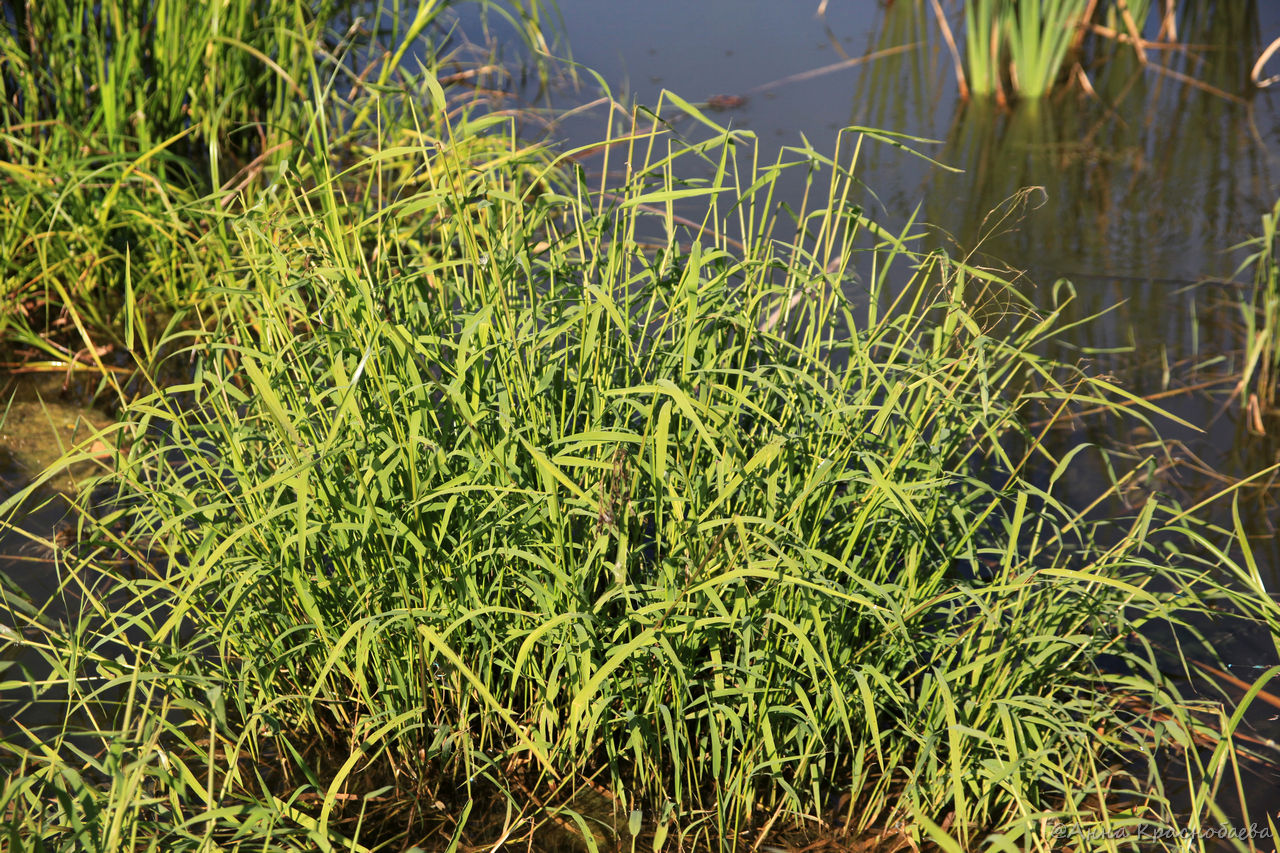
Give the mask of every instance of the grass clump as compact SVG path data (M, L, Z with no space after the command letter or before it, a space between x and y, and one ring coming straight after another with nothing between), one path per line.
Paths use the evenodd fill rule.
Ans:
M1091 55L1090 50L1107 43L1127 52L1132 51L1142 66L1173 76L1224 97L1235 98L1228 83L1225 90L1190 78L1150 57L1148 51L1209 41L1229 55L1238 51L1242 31L1221 32L1239 17L1214 5L1194 2L1154 4L1147 0L967 0L963 3L964 61L941 5L934 1L932 7L955 63L959 95L966 100L971 94L1005 107L1019 100L1038 101L1077 81L1092 95L1093 86L1085 69L1114 59L1115 49L1109 55ZM1187 38L1203 19L1218 28L1217 39ZM1148 25L1157 9L1158 26L1152 34Z
M327 143L321 155L351 164L365 148L391 149L404 132L439 135L447 108L461 126L474 101L452 85L446 99L441 68L447 65L468 81L462 39L450 38L449 2L423 2L409 15L392 3L165 0L23 2L0 12L0 335L21 354L94 368L127 366L130 358L120 317L136 316L153 328L210 294L217 271L235 265L235 242L220 231L230 210L275 202L262 191L319 150L313 136L323 128ZM540 43L537 3L514 10L480 2L518 21L518 33ZM438 106L407 125L402 105L409 97ZM70 307L83 328L72 328Z
M857 154L865 140L905 141L859 130L831 160L806 147L759 166L748 135L715 128L704 142L684 144L640 121L602 150L630 166L621 185L600 184L483 124L505 153L484 168L449 137L397 146L333 174L326 156L275 186L280 205L227 215L236 263L217 274L197 328L136 347L148 370L189 359L189 380L125 403L113 468L77 506L78 542L58 552L62 596L42 609L10 595L7 642L28 672L4 687L27 692L7 741L2 810L8 832L50 848L468 849L576 840L587 848L733 849L832 832L906 847L1060 849L1059 822L1122 847L1125 828L1193 824L1214 814L1211 799L1178 816L1163 791L1157 751L1211 737L1224 748L1205 761L1186 753L1207 791L1236 753L1221 729L1200 721L1141 635L1227 595L1209 576L1202 546L1233 541L1153 499L1115 536L1055 497L1078 452L1053 453L1027 415L1135 403L1109 384L1035 354L1056 329L1058 306L1034 311L997 277L883 231L858 206ZM809 174L800 210L774 204L776 182L793 169ZM422 179L353 205L349 187L380 186L392 167Z
M1054 87L1069 51L1079 40L1079 30L1097 4L1086 0L1037 0L1027 3L1009 2L1005 0L971 0L964 4L966 65L970 90L976 96L995 99L1003 105L1007 99L1006 91L1018 98L1037 99L1048 95Z

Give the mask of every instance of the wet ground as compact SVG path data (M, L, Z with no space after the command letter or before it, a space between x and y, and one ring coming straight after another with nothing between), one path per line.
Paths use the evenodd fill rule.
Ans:
M91 387L82 381L71 381L61 372L8 375L0 386L0 506L5 507L2 517L14 521L0 529L0 570L15 585L37 601L45 600L58 586L58 564L53 555L54 539L65 534L70 499L75 496L83 479L102 471L110 450L105 442L92 436L114 420L108 413L92 405ZM19 506L9 507L10 501L37 479L43 484ZM71 465L60 464L79 447L93 457Z

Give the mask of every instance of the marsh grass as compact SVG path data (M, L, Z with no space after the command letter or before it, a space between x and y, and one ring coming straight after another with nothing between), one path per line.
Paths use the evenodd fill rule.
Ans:
M1154 755L1209 742L1210 758L1187 754L1198 790L1211 791L1245 752L1230 738L1236 723L1181 695L1143 632L1230 607L1274 627L1274 609L1252 565L1225 556L1242 534L1210 528L1155 498L1114 529L1056 498L1078 451L1054 458L1027 415L1126 405L1143 420L1162 415L1105 381L1035 354L1060 326L1063 303L1035 310L996 274L917 247L917 227L890 234L862 212L858 159L864 146L913 140L852 129L832 158L806 146L761 163L750 134L727 131L673 95L657 112L683 111L707 131L703 142L680 142L644 113L606 147L600 175L628 166L620 185L585 175L572 158L521 145L502 119L456 119L432 135L400 125L394 142L336 167L319 124L313 152L260 199L219 217L228 259L183 323L130 338L139 368L156 375L178 362L186 380L122 402L113 463L78 503L75 544L58 549L59 611L6 589L7 723L0 809L10 840L49 849L470 849L552 844L570 836L589 849L737 849L840 831L847 839L946 849L1061 849L1057 822L1079 829L1199 825L1215 816L1212 796L1175 815ZM799 208L778 204L774 187L790 171L808 176Z
M1096 4L1087 0L1036 0L1032 2L1011 2L1007 0L970 0L963 5L966 30L965 46L969 89L975 96L994 99L1002 105L1012 98L1038 99L1050 93L1060 75L1069 50L1078 43L1080 31Z
M440 70L447 63L456 82L473 79L452 30L448 1L427 0L406 16L398 3L147 0L24 2L4 6L0 28L0 335L29 354L97 367L128 364L121 317L138 317L148 327L163 327L169 317L211 292L216 271L236 265L235 246L220 230L230 209L256 204L265 190L315 152L351 163L361 150L389 148L397 134L415 130L430 139L441 133L444 110L472 111L478 90L452 85L446 102ZM544 45L538 3L498 5L484 0L482 10L507 16L530 45ZM439 107L419 114L417 126L405 125L404 99ZM312 139L322 125L329 148L321 149ZM70 306L83 328L72 328Z
M637 113L599 147L598 172L518 137L515 121L438 82L441 51L419 44L442 4L404 21L377 5L367 29L335 34L337 7L240 3L238 19L194 16L188 24L226 75L167 48L183 6L117 4L81 31L56 17L6 18L4 176L5 281L16 306L7 331L30 349L92 364L119 405L119 421L81 443L2 508L14 514L71 465L99 469L72 505L75 531L48 547L59 593L43 602L4 586L0 825L9 846L53 850L495 849L520 845L659 850L801 846L824 834L906 848L1061 850L1060 823L1123 850L1117 828L1201 826L1221 815L1216 795L1257 746L1232 739L1251 695L1228 712L1181 695L1171 672L1190 664L1148 638L1175 630L1196 655L1205 619L1278 627L1240 525L1218 530L1157 495L1116 525L1060 497L1086 447L1055 455L1039 421L1099 407L1159 426L1164 415L1104 380L1040 354L1067 323L1069 288L1054 288L1036 308L998 274L920 247L921 227L890 233L864 213L861 155L868 144L910 150L917 140L854 128L831 157L805 145L763 162L750 134L728 131L674 95L655 108L703 134L678 140L654 113ZM98 59L91 81L21 45L38 26ZM1181 758L1196 796L1179 812L1166 791L1168 755ZM136 57L172 62L171 80L121 89L146 76ZM799 206L783 205L778 187L793 174L805 178ZM124 31L157 40L146 52L120 50ZM357 37L388 46L363 63ZM121 26L150 9L152 29ZM537 25L536 6L511 19Z
M962 4L965 36L963 69L940 4L932 6L957 64L958 87L963 99L971 94L1005 107L1019 100L1037 101L1081 79L1086 81L1085 91L1092 91L1087 75L1112 60L1095 51L1096 46L1115 44L1135 56L1142 66L1227 99L1239 100L1244 76L1229 74L1224 82L1200 80L1199 68L1187 73L1165 65L1163 59L1149 57L1149 51L1176 49L1179 54L1193 55L1211 45L1211 52L1237 66L1259 55L1256 13L1250 4L1214 4L1194 0L1156 5L1147 0L967 0ZM1159 24L1153 40L1148 40L1148 22L1158 7ZM1088 74L1084 69L1077 61L1093 65Z

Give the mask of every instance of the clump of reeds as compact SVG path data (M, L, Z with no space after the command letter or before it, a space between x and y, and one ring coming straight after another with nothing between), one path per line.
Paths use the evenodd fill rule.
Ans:
M966 31L965 42L969 88L975 96L994 97L1003 102L1008 98L1006 92L1012 91L1015 97L1038 98L1048 93L1059 76L1069 48L1078 41L1079 28L1093 3L1088 0L1035 0L1031 2L1013 2L1009 0L970 0L964 4Z
M973 95L1005 105L1017 99L1036 100L1046 96L1063 83L1079 77L1089 89L1087 77L1077 64L1073 74L1071 58L1080 54L1087 36L1116 41L1131 47L1145 64L1148 50L1162 42L1166 45L1177 43L1177 23L1174 3L1153 4L1148 0L966 0L963 4L965 61L962 65L955 39L940 4L935 2L932 7L956 62L959 89L963 97ZM1147 41L1144 34L1147 21L1158 8L1160 26L1154 42Z

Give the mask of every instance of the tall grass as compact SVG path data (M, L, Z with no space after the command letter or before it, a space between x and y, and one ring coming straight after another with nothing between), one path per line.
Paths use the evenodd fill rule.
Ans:
M1181 27L1173 5L1160 4L1160 25L1154 41L1146 40L1146 26L1154 7L1150 0L967 0L962 4L965 27L965 66L958 84L963 98L971 94L994 101L1003 107L1019 99L1038 101L1078 76L1068 73L1071 59L1080 56L1089 34L1126 44L1144 65L1193 85L1205 87L1198 79L1155 62L1149 64L1147 50L1157 44L1174 45L1180 42L1200 43L1187 32L1206 20L1219 29L1245 23L1253 16L1249 4L1181 3ZM1215 39L1207 43L1221 45L1225 54L1241 61L1257 54L1241 50L1242 45L1254 39ZM1241 81L1235 80L1224 87L1210 85L1204 88L1233 99ZM948 23L939 21L958 65L958 51L951 43ZM934 4L935 15L942 16L941 6Z
M312 50L323 47L337 4L241 2L200 4L177 0L147 3L124 0L102 4L72 0L23 2L7 7L2 37L6 125L42 126L46 137L72 152L85 147L120 155L171 150L185 154L207 153L207 167L215 185L226 168L220 164L225 158L232 171L279 143L298 127L312 81L304 73L312 64Z
M1017 4L1007 23L1009 70L1014 89L1024 97L1038 98L1048 94L1059 76L1068 50L1077 37L1074 27L1085 12L1086 0L1045 0L1041 3Z
M966 50L969 85L973 94L980 97L993 97L1003 104L1010 96L1031 99L1041 98L1049 93L1060 75L1068 51L1078 40L1079 28L1095 4L1087 0L1036 0L1032 2L1013 2L1009 0L970 0L964 4L966 28Z
M441 0L427 0L405 15L399 4L246 0L203 4L189 0L139 0L19 2L6 8L0 42L4 124L20 136L38 130L37 138L70 153L88 151L153 158L162 151L181 156L179 167L206 176L213 188L243 169L269 167L288 157L316 117L313 98L335 88L349 101L395 82L406 56L433 68L449 47L443 38L424 38L450 4ZM527 37L541 44L540 13L536 3L517 6ZM336 100L323 100L327 110L343 109Z
M332 5L129 3L6 9L3 237L12 334L28 347L94 364L117 396L121 420L62 460L101 468L73 505L75 536L48 542L60 593L46 602L4 585L0 826L10 847L61 850L497 849L519 845L718 850L804 843L829 832L884 846L1059 850L1068 836L1119 849L1140 825L1194 830L1222 817L1214 795L1247 754L1232 737L1240 720L1178 692L1205 620L1280 625L1240 529L1216 530L1157 495L1117 527L1059 498L1087 447L1055 455L1034 422L1099 406L1159 423L1161 414L1103 380L1039 355L1063 324L1067 289L1033 309L998 275L920 248L915 227L888 234L860 209L863 146L912 140L853 130L832 158L806 146L763 163L750 135L723 130L677 97L657 107L701 120L705 139L680 143L647 119L601 145L600 178L519 139L512 122L442 88L431 2L409 21L376 6L362 35ZM1168 757L1180 758L1195 795L1184 811L1166 793ZM799 209L779 203L779 182L791 171L808 176ZM55 467L2 508L14 514L59 472ZM1171 629L1186 652L1161 650L1149 638ZM112 357L141 375L120 384Z
M8 590L5 644L31 674L4 682L16 724L7 729L0 810L8 836L50 849L494 849L573 837L588 848L731 849L807 839L834 826L856 838L947 849L1060 849L1065 831L1119 850L1139 824L1194 827L1215 817L1211 798L1177 815L1163 792L1160 751L1216 743L1210 758L1185 753L1199 790L1211 791L1238 754L1225 724L1196 712L1142 633L1230 603L1216 573L1237 567L1223 552L1243 540L1152 498L1129 525L1110 531L1055 498L1079 451L1054 459L1028 417L1099 405L1158 415L1105 381L1035 355L1058 326L1061 304L1034 311L994 274L914 248L913 230L887 234L857 207L861 147L910 141L854 130L833 158L806 147L761 164L748 134L724 131L674 97L709 129L705 142L685 145L641 120L605 148L604 176L622 159L630 166L622 184L598 183L484 120L469 129L506 149L478 167L462 132L380 150L338 172L324 155L274 184L278 203L226 215L236 263L215 275L197 327L134 347L147 369L164 369L164 355L190 365L187 381L123 403L113 465L77 505L78 542L57 551L63 596L42 610ZM1239 566L1237 605L1258 620L1274 614L1255 574ZM776 182L791 169L809 175L803 205L794 211L775 203ZM350 203L350 187L401 186L367 207Z
M347 157L359 145L381 145L406 117L390 103L414 95L431 104L440 66L454 58L443 0L426 0L408 16L398 3L157 0L26 2L5 5L0 21L0 265L0 335L53 359L94 363L90 353L121 352L125 306L140 307L152 326L208 288L212 273L235 262L226 253L234 247L218 232L230 207L255 204L261 191L316 150L310 139L322 124L333 145L325 156ZM537 3L499 10L520 21L520 31L534 44L542 41ZM70 304L87 327L67 336ZM418 131L438 131L442 115L425 115Z

